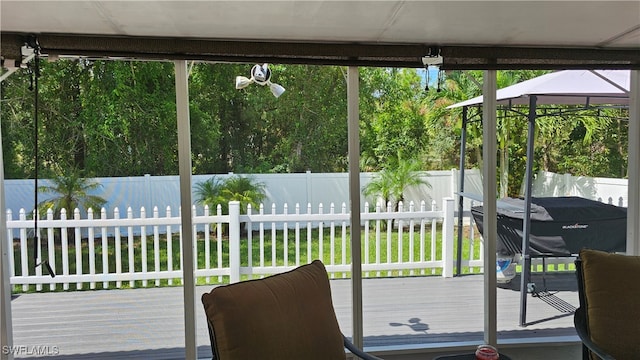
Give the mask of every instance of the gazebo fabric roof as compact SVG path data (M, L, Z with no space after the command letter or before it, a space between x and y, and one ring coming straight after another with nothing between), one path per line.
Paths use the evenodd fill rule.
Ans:
M629 104L630 74L629 70L565 70L547 74L510 86L497 90L497 100L499 104L528 105L530 96L537 96L537 104L575 105L580 104ZM450 106L447 108L481 105L483 101L483 96L479 96Z

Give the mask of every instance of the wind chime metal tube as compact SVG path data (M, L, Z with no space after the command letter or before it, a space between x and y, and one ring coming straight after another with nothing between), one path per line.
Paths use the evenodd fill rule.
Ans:
M40 65L40 50L36 39L31 39L31 46L33 47L35 55L33 65L33 69L31 74L32 88L34 92L34 179L34 236L33 254L34 262L34 269L42 265L44 265L52 278L56 276L47 259L40 262L40 241L38 225L39 212L38 211L38 169L39 159L38 136L39 87Z

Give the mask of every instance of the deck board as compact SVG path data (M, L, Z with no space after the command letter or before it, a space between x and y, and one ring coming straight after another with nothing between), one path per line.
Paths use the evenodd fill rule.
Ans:
M24 294L14 297L12 304L14 344L27 347L42 346L57 347L60 359L184 359L184 334L182 288L178 287ZM378 346L412 344L429 344L447 342L483 341L483 275L469 275L454 278L418 277L367 279L363 280L363 297L365 346ZM498 337L503 340L525 337L575 336L572 314L564 314L540 299L528 297L527 322L532 324L525 327L518 326L520 306L519 277L513 283L497 288L498 308ZM352 333L351 312L351 289L349 280L331 280L332 294L339 323L347 337ZM547 288L563 301L577 307L578 300L574 274L546 274ZM211 356L204 312L199 302L200 295L214 286L198 286L196 307L198 356L202 358ZM537 285L542 285L540 275L533 275ZM38 358L38 356L24 354L15 358Z

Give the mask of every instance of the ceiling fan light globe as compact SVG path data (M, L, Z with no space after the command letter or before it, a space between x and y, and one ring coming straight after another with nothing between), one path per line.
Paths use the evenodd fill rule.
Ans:
M285 88L279 84L271 83L270 85L270 89L273 95L277 98L281 96L285 91Z
M254 81L244 76L237 76L236 79L235 85L236 89L242 89L246 87L252 83Z

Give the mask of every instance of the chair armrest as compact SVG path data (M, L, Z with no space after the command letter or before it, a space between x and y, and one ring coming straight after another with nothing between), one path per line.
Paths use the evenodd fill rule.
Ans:
M607 353L592 341L588 333L586 321L586 315L585 310L582 306L575 311L574 318L574 323L576 331L582 342L590 351L599 357L604 360L615 360L615 358Z
M346 348L353 354L364 360L384 360L380 358L366 353L360 349L358 348L349 340L343 334L344 344L345 348Z

